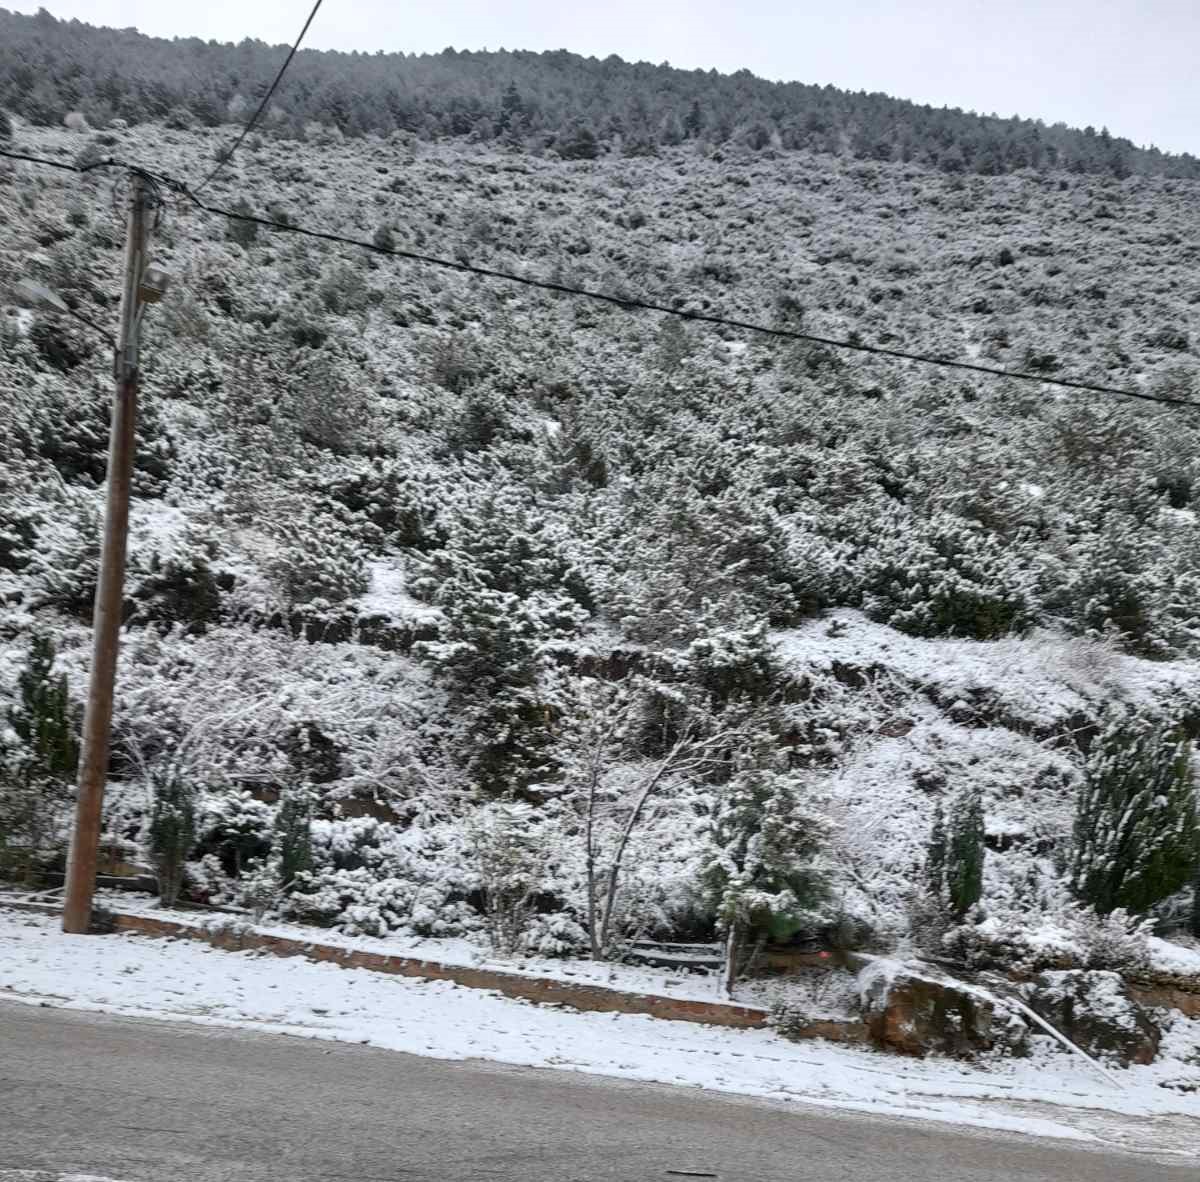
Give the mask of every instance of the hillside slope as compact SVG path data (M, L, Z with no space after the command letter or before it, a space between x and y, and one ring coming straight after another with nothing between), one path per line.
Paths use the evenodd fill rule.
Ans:
M640 785L680 738L724 737L702 761L671 768L628 852L612 919L620 934L712 935L732 784L790 801L789 823L812 836L788 881L793 927L882 948L907 939L934 816L978 792L985 820L984 895L958 946L1029 965L1102 963L1112 930L1085 916L1069 890L1072 828L1088 744L1123 702L1162 722L1194 725L1197 681L1197 414L706 330L228 223L172 203L155 244L177 284L149 317L135 525L108 828L115 854L142 856L153 784L186 782L198 809L190 888L198 897L251 899L356 931L481 932L547 953L585 944L587 767L600 766L593 820L603 862L612 856ZM314 131L309 141L252 143L214 185L212 200L401 247L816 332L1199 399L1192 181L1043 174L961 178L921 166L699 145L577 162L508 147ZM32 632L50 633L78 698L95 568L109 363L102 345L73 323L9 308L3 320L0 533L0 688L14 696ZM114 317L120 235L106 180L0 166L0 283L30 271L98 320ZM21 149L62 158L108 153L179 177L200 175L229 132L142 126L81 133L18 126ZM312 812L311 873L278 894L289 825ZM1178 882L1157 913L1169 930L1184 922L1192 894ZM63 810L39 820L46 857L61 859Z

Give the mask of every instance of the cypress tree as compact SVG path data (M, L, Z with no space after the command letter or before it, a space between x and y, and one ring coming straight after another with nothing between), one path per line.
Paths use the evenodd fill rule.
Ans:
M74 777L79 754L67 678L54 676L55 647L49 638L36 633L32 638L27 664L18 676L14 703L7 712L8 727L17 742L4 743L4 727L0 724L0 851L6 871L33 883L42 854L53 845L57 812L65 803L68 784Z
M290 890L300 874L311 871L313 864L312 838L311 831L312 812L311 793L305 785L299 789L286 792L280 803L275 822L275 842L279 863L279 881L283 890Z
M1176 727L1151 714L1128 708L1109 717L1087 756L1076 811L1071 877L1074 894L1104 915L1120 908L1139 915L1185 887L1195 876L1200 855L1196 794L1190 768L1190 745Z
M930 895L941 900L945 894L947 846L944 809L939 801L935 808L930 834L924 871L926 881Z
M171 765L152 776L153 804L148 833L148 844L158 880L160 900L164 907L174 906L181 892L186 861L195 843L196 833L195 793L177 765Z
M981 791L978 785L972 785L960 792L952 805L946 851L945 873L946 893L952 914L961 921L982 896L984 857L984 814Z

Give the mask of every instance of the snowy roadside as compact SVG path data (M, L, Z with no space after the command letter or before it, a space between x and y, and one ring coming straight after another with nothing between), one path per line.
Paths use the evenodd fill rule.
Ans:
M590 959L535 956L499 957L484 944L464 937L421 937L399 931L382 936L358 935L271 919L253 923L254 933L308 943L315 939L327 946L435 962L442 965L492 971L510 975L662 996L686 1001L719 1002L725 1001L718 974L689 973L632 964L599 962ZM252 922L250 916L166 909L152 896L115 891L101 891L97 893L97 902L123 914L143 916L198 927L223 926ZM746 999L744 1004L755 1005L757 999Z
M1180 1021L1168 1036L1163 1063L1120 1073L1123 1091L1108 1089L1063 1056L1042 1049L1030 1060L968 1066L945 1061L914 1062L821 1043L793 1044L765 1030L738 1031L631 1015L586 1013L528 1004L442 982L407 979L249 953L226 953L201 944L127 936L67 937L51 917L0 910L0 1000L221 1025L348 1042L443 1059L479 1058L529 1067L548 1067L767 1098L1096 1142L1144 1152L1200 1157L1200 1094L1176 1092L1158 1085L1172 1078L1200 1086L1200 1070L1181 1062L1200 1050L1200 1022Z

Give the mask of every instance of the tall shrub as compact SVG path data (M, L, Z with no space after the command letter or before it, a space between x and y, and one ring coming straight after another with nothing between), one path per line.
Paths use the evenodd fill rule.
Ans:
M153 805L148 830L148 845L158 881L160 900L164 907L171 907L177 902L183 886L185 864L196 840L196 821L195 792L180 766L169 764L152 772Z
M1189 744L1178 728L1151 712L1140 712L1130 707L1110 715L1087 755L1076 810L1071 877L1073 892L1102 915L1121 908L1138 915L1188 885L1200 861L1200 834Z

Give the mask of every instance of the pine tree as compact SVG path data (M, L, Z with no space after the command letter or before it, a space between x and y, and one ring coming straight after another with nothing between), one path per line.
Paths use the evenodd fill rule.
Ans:
M1196 794L1190 762L1190 745L1178 728L1153 714L1128 707L1109 716L1086 758L1076 811L1071 879L1075 895L1104 915L1120 908L1139 915L1186 886L1196 873L1200 855Z
M731 987L738 973L739 951L747 938L787 940L811 920L824 895L822 879L814 864L823 837L823 827L803 806L797 776L772 769L770 753L764 749L749 757L749 765L736 772L721 793L708 826L708 846L702 878L706 897L727 937L727 987Z
M195 843L196 831L195 791L180 766L170 764L152 774L153 805L147 833L147 842L158 880L160 900L164 907L171 907L176 903L182 890L186 861Z
M55 647L48 637L34 633L26 666L18 675L15 703L8 710L8 724L16 742L5 744L0 728L0 851L13 847L16 852L4 858L6 867L20 878L32 880L40 857L51 838L58 808L65 802L69 784L75 777L79 749L67 678L54 676Z
M28 665L18 676L17 689L18 702L9 710L9 723L23 745L26 763L25 776L31 780L48 779L66 781L75 778L79 747L72 715L68 682L65 674L54 678L53 667L56 655L53 641L47 636L35 633L31 638Z
M502 96L498 126L501 133L516 137L523 133L526 128L528 116L524 102L514 82L510 81Z
M437 599L447 618L443 643L425 646L447 683L451 699L464 722L464 764L474 783L488 795L518 791L550 774L548 708L539 700L537 647L538 626L524 602L512 593L488 589L466 572L443 583Z

